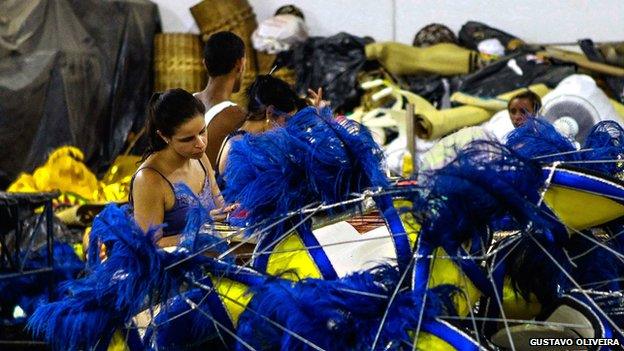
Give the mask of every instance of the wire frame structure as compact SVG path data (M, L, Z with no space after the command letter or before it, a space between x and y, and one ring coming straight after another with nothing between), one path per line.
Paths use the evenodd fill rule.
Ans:
M46 279L53 273L53 239L54 235L53 228L53 200L59 196L59 192L41 193L12 193L0 192L0 283L12 280L35 275L40 276L42 282L48 281L48 294L53 287L51 279ZM29 347L33 349L44 348L45 342L31 340L23 331L23 326L19 325L14 327L9 325L0 327L0 348L9 347ZM47 266L35 269L29 269L26 264L32 251L36 239L42 240L42 236L45 243L46 250ZM43 209L37 216L33 232L27 238L23 224L25 216L30 216L37 207Z
M375 187L349 188L356 182L345 173L362 169L345 167L337 179L311 164L308 182L332 179L329 185L349 185L338 201L309 200L297 202L305 194L322 194L298 181L300 168L290 168L274 186L279 190L283 184L302 185L287 210L256 212L248 206L246 228L222 228L206 219L204 211L193 212L176 248L161 250L152 241L153 232L143 233L115 206L105 208L93 237L114 248L105 262L94 262L92 276L79 285L94 284L94 297L62 301L34 313L35 325L45 324L47 316L84 306L108 316L111 306L123 306L116 327L138 329L144 344L151 348L274 349L336 350L341 349L385 350L430 350L444 347L451 350L530 349L535 335L568 340L577 346L599 341L605 349L617 349L624 337L624 273L624 183L609 174L621 172L622 158L612 157L601 146L521 157L518 151L488 140L470 142L442 167L420 174L417 181L398 182ZM363 145L337 127L340 137L324 139L335 153ZM345 222L370 224L357 233L324 229ZM319 153L321 133L315 134L302 127L308 133L292 144L311 143ZM97 288L102 280L112 282L105 286L109 303L103 302ZM360 173L373 180L379 168L367 168ZM253 199L266 200L270 192L265 187L263 193ZM615 164L601 173L592 166ZM142 310L145 317L140 321L132 318ZM106 333L91 331L104 342ZM363 150L354 164L363 164ZM322 120L323 124L335 127L333 120ZM288 160L301 156L287 151ZM76 319L64 315L69 326ZM608 127L608 136L619 135Z

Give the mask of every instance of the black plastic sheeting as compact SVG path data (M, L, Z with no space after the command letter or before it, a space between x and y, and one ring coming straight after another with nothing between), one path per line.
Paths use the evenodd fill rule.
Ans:
M554 64L538 61L530 54L522 53L518 53L495 62L471 74L456 78L453 84L458 86L457 90L470 95L485 97L493 97L517 89L536 84L542 83L551 88L553 88L562 80L572 74L574 74L576 69L574 65ZM510 60L514 60L520 71L512 69L513 65L509 65Z
M624 78L606 75L603 74L599 76L605 83L605 87L610 96L614 98L621 103L624 103ZM587 58L592 61L595 62L608 64L605 58L595 45L591 39L583 39L578 42L580 47Z
M145 106L153 87L152 70L154 34L161 29L157 6L148 0L32 0L0 2L0 13L8 22L0 24L0 178L3 184L13 179L21 171L31 172L44 162L50 151L61 145L74 145L84 151L88 166L101 173L121 151L130 130L141 128L145 117Z
M438 75L405 75L397 78L402 87L424 98L438 108L442 106L443 101L446 91L443 80L445 77Z
M507 48L510 41L518 38L513 35L479 22L473 21L469 21L462 26L459 32L459 41L461 45L473 50L478 50L478 43L487 39L498 39L505 48ZM508 48L505 52L509 53Z
M296 88L299 95L307 95L307 89L323 88L323 98L330 101L332 107L337 111L349 111L359 105L362 92L358 87L357 77L360 71L367 68L364 47L370 40L342 32L330 37L311 37L307 41L296 46L291 50L290 57L283 56L279 59L290 67L294 68L297 76ZM370 66L379 64L369 62Z

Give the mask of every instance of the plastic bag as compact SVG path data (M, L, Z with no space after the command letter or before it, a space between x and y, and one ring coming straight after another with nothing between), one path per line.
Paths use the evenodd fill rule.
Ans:
M294 15L284 14L275 16L267 19L260 23L252 35L252 39L253 45L256 50L273 54L288 50L296 43L304 42L308 37L308 29L303 19Z
M159 26L157 6L148 0L126 0L108 1L86 0L78 1L49 0L45 1L18 1L0 2L0 13L10 21L0 28L0 130L0 172L11 180L22 171L31 172L47 158L49 152L62 145L75 145L83 152L88 165L98 173L104 170L122 149L129 131L143 125L146 104L152 89L153 38Z
M535 56L519 53L495 62L471 74L456 79L455 83L459 85L457 90L466 94L484 97L494 97L503 93L536 84L542 83L553 89L561 80L574 73L576 68L572 65L566 65L552 64L538 60Z
M478 50L479 43L488 39L497 39L505 47L507 54L519 48L524 44L521 40L513 35L479 22L469 21L462 26L459 32L459 41L461 45L474 50Z
M330 37L311 37L306 42L295 46L292 51L290 66L294 67L297 75L296 89L299 95L306 95L308 89L323 88L323 98L330 101L332 108L338 111L349 111L359 104L361 92L357 84L357 74L365 66L366 60L364 49L367 40L343 32Z

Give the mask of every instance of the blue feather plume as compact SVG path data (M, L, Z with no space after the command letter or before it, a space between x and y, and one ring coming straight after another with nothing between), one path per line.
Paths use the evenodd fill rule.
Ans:
M2 304L4 309L9 309L12 311L15 306L19 305L28 317L40 304L45 303L56 297L55 291L48 291L49 287L54 287L67 281L75 279L84 270L85 265L76 254L73 249L69 244L61 242L54 242L53 257L53 270L52 274L30 274L12 277L13 278L0 279L0 296L2 296ZM24 271L36 270L48 267L47 247L43 247L28 256L24 264ZM25 253L20 256L25 259Z
M295 283L277 278L262 285L252 288L254 296L248 308L240 317L237 332L238 336L253 347L259 349L302 350L311 350L310 345L302 342L302 338L326 350L370 350L387 308L388 313L375 349L383 349L390 345L409 345L412 340L410 332L416 329L422 307L417 304L413 294L409 291L400 292L389 307L389 298L399 282L400 275L398 269L388 266L383 266L333 281L314 279L306 279ZM436 292L430 292L428 302L423 311L424 320L433 319L445 311L444 300L437 297ZM272 320L283 328L277 327L266 319ZM242 350L244 346L239 344L237 349Z
M454 160L441 169L428 173L422 186L425 190L419 193L414 202L414 210L422 226L421 237L434 247L442 246L451 252L456 252L461 245L469 240L475 240L487 244L489 240L489 227L505 216L511 218L518 227L526 225L530 222L538 222L549 227L549 222L541 216L540 212L534 205L537 201L542 180L541 168L501 145L490 141L474 141L458 152Z
M594 126L587 136L581 152L574 152L576 148L569 139L557 132L553 125L545 120L537 118L531 118L523 125L510 133L506 145L520 155L528 159L533 159L542 163L548 163L559 161L615 160L624 158L624 129L616 121L601 121ZM574 166L586 169L610 176L615 176L622 171L622 166L613 162L603 163L575 163Z
M154 242L154 238L159 228L152 228L145 234L129 215L126 209L110 204L94 220L90 241L89 259L91 264L89 274L82 279L69 282L61 287L65 297L58 301L40 306L30 318L28 325L35 335L43 336L55 349L62 350L88 349L99 343L105 345L115 329L124 327L134 316L149 304L164 300L178 292L182 283L191 278L202 276L201 268L202 256L195 256L191 259L185 259L194 253L195 244L189 240L187 248L181 248L171 253L159 249ZM197 230L205 216L201 211L191 211L185 236L190 238L190 232ZM105 261L99 262L98 256L99 242L107 245L108 255Z
M147 330L144 339L144 344L151 350L189 350L212 349L206 344L212 342L214 347L219 349L224 347L215 324L206 314L211 315L210 308L204 297L208 293L196 288L175 297L163 304L161 310L154 318L154 323ZM193 309L187 302L187 298L197 305L197 309Z
M624 158L624 130L620 124L614 121L601 121L592 128L585 141L583 149L591 149L591 151L582 154L584 160L615 160ZM622 172L622 165L610 161L605 163L594 163L581 165L584 167L607 175L614 176Z
M578 153L567 153L576 149L570 140L559 133L551 123L541 118L528 118L524 124L511 132L507 138L506 146L513 150L518 154L527 159L533 159L540 157L540 162L551 162L563 160L577 160L581 158Z
M66 284L64 288L66 295L64 299L39 307L29 320L28 325L35 335L43 336L56 349L73 350L93 347L99 342L107 344L109 340L99 340L103 335L112 335L112 330L130 320L141 308L149 291L159 284L159 275L152 273L158 271L160 258L152 241L153 232L146 236L133 221L129 220L125 211L114 205L108 205L93 222L90 256L92 263L97 255L98 242L106 243L110 254L105 262L95 264L90 273L83 279Z
M267 219L276 217L315 202L333 203L345 200L353 193L358 193L367 187L388 185L381 167L381 152L366 129L351 122L344 121L340 123L333 119L329 110L324 110L319 113L315 108L305 108L292 117L283 128L278 128L259 135L246 135L240 140L232 144L224 176L229 184L223 194L229 202L238 202L247 213L248 224L252 225Z

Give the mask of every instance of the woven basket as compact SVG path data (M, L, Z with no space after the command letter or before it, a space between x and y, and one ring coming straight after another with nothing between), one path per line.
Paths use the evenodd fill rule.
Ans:
M230 31L238 35L244 41L246 50L246 65L240 91L232 96L232 100L238 104L245 105L245 92L247 88L254 80L258 73L256 57L256 53L251 42L251 36L257 25L256 16L247 0L205 0L190 8L191 13L195 20L202 34L202 40L206 41L212 33L223 31Z
M156 34L154 41L155 46L154 63L154 75L155 91L162 91L173 88L182 88L190 92L194 92L202 90L205 86L207 77L205 68L202 62L202 43L198 35L190 34L167 33L165 34Z

